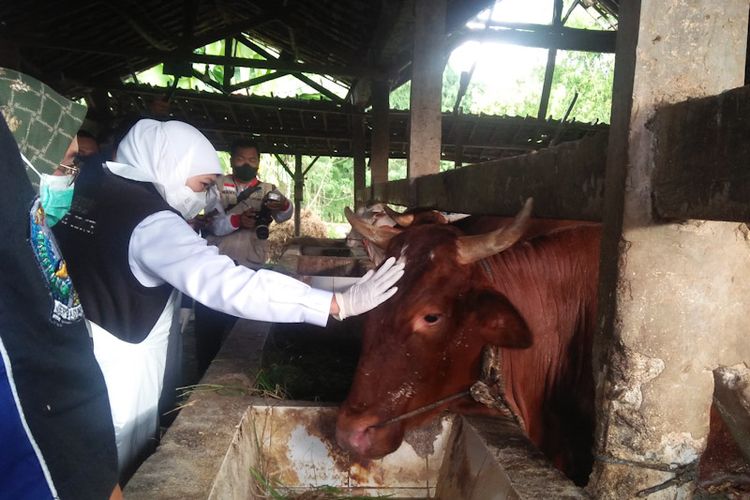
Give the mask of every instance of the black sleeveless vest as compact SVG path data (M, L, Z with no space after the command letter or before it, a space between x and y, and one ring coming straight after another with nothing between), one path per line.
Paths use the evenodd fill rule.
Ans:
M129 243L134 228L147 217L157 212L167 210L175 212L158 193L152 184L125 179L108 172L98 165L87 165L78 176L71 211L52 229L58 244L65 258L72 281L78 293L86 317L123 341L138 343L146 338L161 314L173 289L171 285L165 284L155 287L146 287L140 284L130 269L128 258Z

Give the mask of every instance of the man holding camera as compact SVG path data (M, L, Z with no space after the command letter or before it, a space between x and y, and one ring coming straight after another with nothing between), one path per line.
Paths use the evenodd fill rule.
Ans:
M221 206L226 213L212 217L207 228L213 235L207 237L209 243L216 245L221 253L230 257L238 263L256 269L266 263L268 256L268 227L271 222L283 222L292 217L293 207L287 198L282 195L273 184L262 182L257 177L260 155L257 144L247 141L236 141L231 148L231 157L232 175L221 177L217 182Z
M232 144L230 161L232 169L232 175L220 177L216 183L219 191L218 214L209 213L199 225L209 233L206 238L209 243L218 247L220 253L228 256L240 264L255 269L262 267L268 259L269 225L274 221L278 223L288 220L293 214L293 206L285 196L272 184L260 181L257 176L260 158L260 151L257 143L241 140ZM223 338L233 325L236 318L195 303L195 322L196 352L199 372L203 372L219 350Z

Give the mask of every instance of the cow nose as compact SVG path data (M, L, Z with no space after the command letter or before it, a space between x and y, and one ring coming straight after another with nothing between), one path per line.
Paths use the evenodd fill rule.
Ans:
M403 438L404 429L402 425L378 426L384 419L377 416L352 413L345 410L339 413L336 429L336 438L339 446L360 458L371 459L378 459L396 450L399 446Z
M359 430L345 431L337 430L337 441L341 447L353 453L359 457L367 457L371 454L369 452L372 448L372 443L371 436L367 431L367 429L357 429Z
M352 418L339 418L336 430L336 439L338 444L343 448L352 452L361 457L368 456L373 444L372 437L371 426L377 423L377 416L360 416Z

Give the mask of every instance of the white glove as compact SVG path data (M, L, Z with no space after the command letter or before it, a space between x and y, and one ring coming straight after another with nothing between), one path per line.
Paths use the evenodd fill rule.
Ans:
M354 316L364 313L376 307L396 293L397 287L392 286L403 276L405 263L396 261L395 257L390 257L380 267L377 271L371 270L344 292L336 292L335 296L339 309L337 319L342 320L347 317Z

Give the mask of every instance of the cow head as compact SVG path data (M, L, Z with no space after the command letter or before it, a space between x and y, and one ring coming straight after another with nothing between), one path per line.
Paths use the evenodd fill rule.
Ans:
M484 235L466 236L450 224L436 222L410 225L404 228L380 228L360 223L348 210L347 219L367 239L385 250L387 255L406 259L405 276L399 281L396 295L368 314L364 321L363 344L359 363L350 393L340 410L337 423L337 440L341 446L364 458L379 458L395 450L400 444L406 427L416 425L430 418L445 407L394 423L382 425L387 421L468 388L479 376L481 349L487 344L523 349L531 345L531 336L523 319L505 297L492 289L479 261L508 248L521 238L529 221L531 206L530 199L510 226Z

